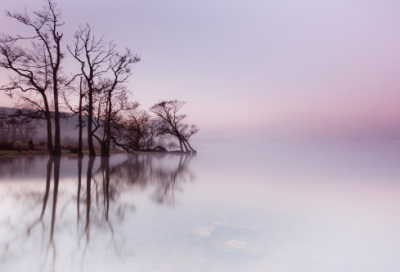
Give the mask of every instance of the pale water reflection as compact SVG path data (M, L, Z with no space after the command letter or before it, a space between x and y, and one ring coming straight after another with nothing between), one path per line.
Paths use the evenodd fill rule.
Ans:
M400 271L400 213L400 156L398 143L370 145L323 145L301 146L276 144L262 148L237 150L227 146L204 148L196 155L143 155L131 157L118 155L109 158L70 158L52 159L48 157L22 158L0 158L0 271L251 271Z

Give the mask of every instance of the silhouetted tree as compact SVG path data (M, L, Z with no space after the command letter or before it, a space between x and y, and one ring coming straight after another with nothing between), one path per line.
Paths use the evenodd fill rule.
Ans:
M85 79L88 91L88 123L87 121L88 134L89 156L96 156L93 143L94 132L97 128L93 129L94 95L98 94L100 98L103 98L104 108L104 115L102 120L104 133L104 140L101 141L102 149L102 156L109 156L110 133L111 121L115 114L114 104L112 98L118 90L122 90L121 84L127 81L131 73L130 65L139 61L141 59L137 56L134 56L128 48L125 54L121 55L115 51L116 46L112 41L108 42L104 41L103 36L98 40L92 35L89 25L87 25L75 33L73 46L67 48L69 51L80 64L81 68L78 76L82 75ZM102 79L102 77L109 75L111 79Z
M82 116L86 107L83 106L83 100L86 96L88 92L87 85L88 84L84 83L82 77L80 77L79 85L78 85L76 89L79 89L79 99L78 108L73 107L70 103L69 100L70 100L69 96L76 86L71 86L73 81L68 82L67 84L69 87L62 93L64 102L73 114L74 115L78 115L78 155L79 157L83 157L83 144L82 140L83 128L84 127L86 123Z
M33 19L26 13L12 13L6 10L6 15L29 27L33 30L34 35L30 37L15 36L3 34L0 38L0 53L2 57L0 61L0 66L8 70L13 72L15 76L10 78L9 84L2 86L0 89L5 91L11 96L16 93L19 97L18 106L25 108L33 109L43 114L47 122L47 134L48 150L50 155L61 156L60 131L60 119L58 95L62 79L59 74L61 66L60 66L63 55L61 51L61 40L63 36L58 30L64 23L60 21L61 16L61 12L53 1L48 0L48 5L41 10L33 13L35 18ZM54 148L53 147L51 116L50 110L54 110L55 129ZM27 40L31 40L31 48L19 46ZM52 100L48 97L49 93L53 95Z
M184 147L186 152L196 152L189 143L189 138L194 134L198 132L199 130L196 125L189 125L182 122L187 116L186 114L178 114L178 111L187 103L182 101L176 100L169 101L163 101L154 105L150 109L158 118L159 125L158 132L159 135L167 134L177 138L182 152Z
M96 118L93 119L94 125L93 135L99 143L101 147L101 156L110 156L110 148L111 140L116 132L114 124L119 124L123 119L123 112L133 111L138 107L138 103L133 103L128 101L127 89L122 85L115 85L113 81L108 79L101 82L100 92L97 93L96 114Z
M22 117L18 119L17 124L17 130L18 132L17 139L22 143L28 144L28 142L33 140L33 138L37 133L37 123L34 121L29 121L29 119Z
M0 141L8 141L14 143L18 142L28 144L28 141L32 141L34 136L37 134L38 119L33 119L29 117L28 111L16 110L11 111L0 111L0 121L1 137Z
M147 112L143 110L133 110L128 113L126 117L118 123L114 124L114 132L112 138L115 144L121 147L125 150L129 152L134 151L147 150L154 146L156 142L157 130L157 123L151 115Z

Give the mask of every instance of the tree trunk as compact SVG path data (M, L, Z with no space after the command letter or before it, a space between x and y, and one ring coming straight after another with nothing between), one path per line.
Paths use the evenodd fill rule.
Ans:
M111 99L110 94L107 101L107 108L105 120L104 129L104 134L103 140L101 146L101 156L104 157L109 157L110 155L110 133L111 125L110 127L111 111Z
M105 140L104 139L101 143L101 156L104 157L109 157L110 155L109 149L109 145L107 145L107 141Z
M45 109L45 113L47 129L47 148L50 156L53 156L53 152L52 135L52 131L51 116L48 103L47 98L44 92L41 93L41 94L43 98Z
M53 156L53 151L52 136L51 119L50 113L46 113L47 132L47 148L50 156Z
M93 135L92 128L93 110L93 90L89 89L88 95L89 95L88 121L87 120L88 136L88 140L89 156L91 157L96 156L96 155L93 144Z
M110 127L109 124L106 132L106 137L104 141L104 147L102 149L102 156L107 157L111 156L110 155Z
M185 152L190 152L190 151L187 145L186 144L185 140L182 140L183 144L185 148Z
M183 148L182 142L180 138L178 138L180 146L181 151L183 152L184 151Z
M193 149L187 140L185 140L187 144L192 152L196 153L197 151Z
M61 140L60 123L59 111L58 96L58 84L57 79L58 81L57 75L57 71L53 72L53 89L54 95L55 119L55 140L54 138L55 144L54 149L53 156L61 156L61 143L60 138Z
M78 117L79 127L78 144L78 157L83 157L83 153L82 148L83 150L82 137L82 78L81 80L80 96L79 105L79 112Z

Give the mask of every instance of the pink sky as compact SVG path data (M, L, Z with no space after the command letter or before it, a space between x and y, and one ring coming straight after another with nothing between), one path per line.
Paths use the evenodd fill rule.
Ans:
M400 134L400 32L397 28L400 24L400 1L337 0L271 1L262 0L240 1L207 1L118 0L114 1L72 0L58 1L66 23L64 30L64 45L71 42L72 34L80 24L90 23L94 34L114 40L121 52L126 46L141 56L142 61L133 67L134 74L128 86L134 93L133 99L140 101L145 109L162 99L181 99L189 102L184 109L191 121L201 127L203 132L210 130L224 132L271 134L284 132L295 133L327 132L332 133L383 131L388 135ZM44 1L4 0L2 8L21 12L26 7L32 11L44 5ZM11 33L24 30L18 24L3 15L0 19L0 32ZM65 63L65 70L72 73L78 68L70 58ZM0 106L11 106L11 101L1 96ZM6 83L5 70L0 71L0 83Z

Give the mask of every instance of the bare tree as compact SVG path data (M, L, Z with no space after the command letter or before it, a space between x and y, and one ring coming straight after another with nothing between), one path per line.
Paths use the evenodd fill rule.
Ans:
M14 36L2 34L0 38L0 53L2 57L0 61L0 66L14 73L14 77L10 77L9 84L0 87L0 89L5 91L10 95L17 94L19 98L17 105L22 107L36 110L44 114L47 122L47 130L48 150L51 156L61 156L60 131L60 118L58 97L60 86L62 79L60 76L61 61L64 55L61 51L61 40L63 36L58 30L64 23L60 21L61 16L61 12L53 1L48 0L47 5L41 11L33 12L35 18L33 19L26 13L12 13L6 10L6 15L29 27L33 30L34 35L30 37L25 37L18 35ZM52 107L54 108L55 130L54 150L52 145L51 113ZM31 41L31 48L19 46L28 40ZM52 102L48 95L53 94Z
M88 91L88 123L87 121L88 134L89 156L96 156L93 143L94 131L93 127L94 97L96 93L101 93L105 107L105 115L103 121L105 134L104 149L102 149L102 156L109 156L110 130L111 123L110 121L113 117L113 103L112 97L115 91L121 89L121 84L126 82L131 74L130 65L139 61L141 59L135 55L134 56L128 48L125 54L120 55L115 51L116 45L111 41L106 43L103 37L97 40L91 33L91 27L88 25L75 33L73 46L67 48L72 55L80 64L80 73L75 76L83 76L87 85ZM101 78L111 74L112 79L106 80Z
M16 143L17 139L17 128L18 122L16 118L11 118L7 120L6 124L8 125L9 135L11 135L11 139L10 142L15 143Z
M18 120L17 121L17 133L18 131L17 139L22 143L28 144L28 141L32 141L34 136L37 134L37 124L36 126L35 122L31 122L26 118L23 117Z
M84 76L87 85L88 93L88 120L87 120L89 156L96 156L93 143L93 131L92 127L93 121L93 97L96 91L95 84L96 79L100 77L107 72L107 69L103 70L103 65L108 63L113 51L114 47L111 43L107 44L103 41L103 38L97 41L91 34L91 30L88 24L86 27L76 32L74 36L73 46L68 46L68 50L72 55L80 64L81 73L80 73L75 76Z
M151 115L147 112L143 110L131 110L127 115L122 121L118 123L114 123L114 131L112 138L115 144L121 147L128 152L144 150L148 150L155 145L155 139L157 135L157 123Z
M128 92L125 86L120 84L116 84L115 81L119 79L115 75L114 80L108 79L102 81L98 89L99 90L97 98L97 114L94 120L95 127L93 131L93 135L97 140L101 147L101 156L110 156L110 145L115 133L116 133L114 124L119 124L123 119L123 113L135 110L139 105L137 102L129 102L128 97Z
M83 113L85 108L82 103L88 92L87 85L83 80L81 76L80 79L79 84L77 88L71 87L73 81L68 82L67 84L70 88L66 88L62 94L64 102L73 114L74 115L78 114L78 155L79 157L83 157L83 144L82 140L83 128L86 124L86 123L82 116ZM71 93L72 92L70 91L75 89L79 89L79 99L78 108L74 108L69 102L70 98L68 97Z
M180 145L181 151L190 152L196 152L189 143L189 138L194 134L198 132L199 130L196 125L189 125L182 122L187 116L186 114L178 114L178 111L187 103L182 101L176 100L172 100L170 101L163 101L154 105L150 109L158 118L159 124L159 135L165 134L170 135L177 138Z
M42 125L38 122L41 120L41 113L34 111L19 109L12 109L14 110L0 111L0 126L2 130L1 137L0 141L9 141L14 143L18 142L28 144L28 141L32 141L36 134L37 134L38 126Z

